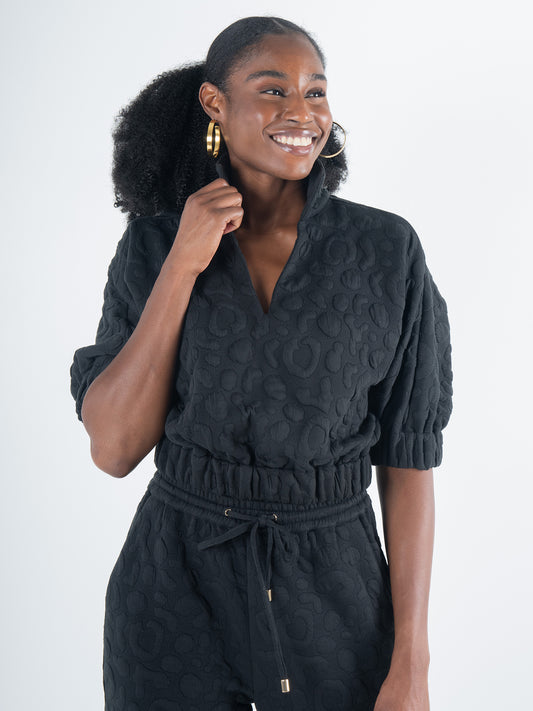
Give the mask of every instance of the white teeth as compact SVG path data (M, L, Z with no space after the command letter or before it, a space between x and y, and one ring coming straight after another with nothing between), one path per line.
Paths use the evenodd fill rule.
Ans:
M304 137L296 137L281 135L274 135L273 138L276 142L283 144L295 146L309 146L312 142L312 138L308 136Z

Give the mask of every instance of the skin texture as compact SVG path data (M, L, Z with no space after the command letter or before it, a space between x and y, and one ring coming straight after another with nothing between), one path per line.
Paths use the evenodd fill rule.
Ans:
M91 440L91 453L96 466L115 477L127 476L161 439L170 403L176 352L189 299L197 275L208 266L224 234L234 230L264 311L268 310L274 286L295 244L297 224L305 203L304 182L330 133L332 118L325 93L326 87L322 64L312 45L301 35L267 37L258 45L256 53L230 75L227 95L210 83L204 83L198 97L207 114L219 123L231 162L231 185L219 178L187 198L176 238L132 336L111 363L91 384L83 401L82 418ZM390 568L395 624L395 643L391 667L376 702L375 711L429 711L427 676L429 661L427 617L434 530L433 471L377 467L377 478L384 523L385 542ZM313 137L311 148L300 150L279 146L271 136Z
M390 570L395 629L395 641L390 670L382 686L375 705L375 711L429 711L428 672L430 658L427 627L428 607L434 538L435 514L433 469L425 470L379 466L375 469L382 512L385 543Z

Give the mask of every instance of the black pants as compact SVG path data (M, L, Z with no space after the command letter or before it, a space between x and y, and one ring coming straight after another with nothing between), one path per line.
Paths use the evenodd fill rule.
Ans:
M153 479L139 504L122 549L111 574L106 595L103 672L106 711L250 711L252 700L259 711L371 711L390 664L394 635L389 569L380 544L370 498L365 490L340 503L303 508L285 504L274 506L252 502L220 504Z

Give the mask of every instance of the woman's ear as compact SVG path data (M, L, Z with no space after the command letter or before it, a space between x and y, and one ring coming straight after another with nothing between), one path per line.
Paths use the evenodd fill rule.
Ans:
M199 89L199 100L206 114L212 119L220 123L223 118L225 105L224 96L217 86L209 82L204 82Z

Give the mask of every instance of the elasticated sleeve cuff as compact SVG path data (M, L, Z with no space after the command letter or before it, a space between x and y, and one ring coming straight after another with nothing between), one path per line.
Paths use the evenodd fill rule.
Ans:
M428 469L442 464L443 438L442 431L449 421L452 409L452 377L450 331L446 303L439 291L426 264L424 252L416 233L413 229L406 260L407 264L403 331L387 376L369 390L369 409L377 420L379 437L370 450L371 464L405 468Z
M426 433L385 433L371 451L371 460L374 465L378 464L401 468L414 468L424 470L439 466L442 462L443 450L443 438L442 431Z
M80 348L75 351L70 371L71 383L70 391L75 401L77 418L82 421L81 412L84 397L93 380L105 369L126 343L134 329L137 320L132 310L125 277L131 238L131 222L118 243L115 255L108 268L108 278L104 291L104 300L100 319L94 344Z

